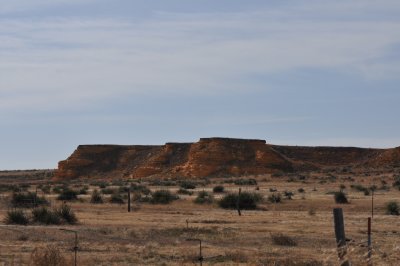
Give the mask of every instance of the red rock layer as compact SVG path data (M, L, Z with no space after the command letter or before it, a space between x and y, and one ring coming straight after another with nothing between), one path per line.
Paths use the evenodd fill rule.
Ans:
M158 146L146 146L136 145L132 146L110 145L80 145L67 160L60 161L56 177L60 179L102 177L127 177L138 178L150 176L170 177L234 176L271 173L279 171L288 172L303 170L319 169L325 167L332 167L365 165L373 167L392 166L400 166L400 148L394 149L370 149L339 147L304 147L271 145L262 140L254 140L223 138L202 138L198 143L169 143Z

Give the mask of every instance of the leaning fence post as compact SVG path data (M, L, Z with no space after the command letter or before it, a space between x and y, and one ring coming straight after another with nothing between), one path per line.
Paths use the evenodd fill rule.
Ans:
M340 259L344 259L343 258L346 254L346 245L345 230L344 225L343 212L342 208L335 208L333 209L334 221L335 233L336 241L338 249L338 255Z
M237 203L237 209L239 216L241 216L240 203L241 189L240 187L239 189Z

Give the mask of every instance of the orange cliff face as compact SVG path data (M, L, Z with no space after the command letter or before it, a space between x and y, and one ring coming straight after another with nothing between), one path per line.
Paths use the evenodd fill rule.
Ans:
M321 169L325 167L341 167L345 166L362 167L387 167L400 166L400 148L392 149L369 149L346 147L305 147L272 145L263 140L235 139L231 138L203 138L195 143L168 143L164 145L156 146L134 145L130 146L114 145L80 145L67 160L60 161L56 175L56 179L90 178L139 178L151 176L166 177L196 177L219 176L234 176Z
M158 175L168 177L174 176L185 177L192 177L253 174L258 174L274 172L278 170L291 171L291 163L271 149L271 145L267 145L264 140L252 140L221 138L203 138L197 143L168 143L162 146L131 146L109 145L80 145L68 159L59 162L56 178L61 179L98 177L130 177L137 178Z

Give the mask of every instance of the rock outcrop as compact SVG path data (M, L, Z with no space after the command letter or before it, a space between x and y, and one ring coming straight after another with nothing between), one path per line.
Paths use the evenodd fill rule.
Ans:
M150 176L173 177L237 176L244 175L319 169L326 167L354 166L363 165L374 167L391 166L400 165L400 148L394 149L369 149L345 147L313 147L281 146L268 144L263 140L234 139L230 138L203 138L195 143L168 143L164 145L154 146L135 145L131 146L113 145L80 145L67 160L60 161L56 175L58 179L105 177L125 177L138 178Z

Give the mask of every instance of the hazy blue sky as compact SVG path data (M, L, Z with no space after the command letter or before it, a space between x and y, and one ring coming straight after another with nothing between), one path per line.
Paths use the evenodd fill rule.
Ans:
M217 136L266 139L269 143L280 144L391 147L400 146L400 15L400 0L317 0L276 1L256 0L63 0L0 0L0 169L55 168L58 161L67 157L80 144L162 144L168 141L195 141L202 137Z

